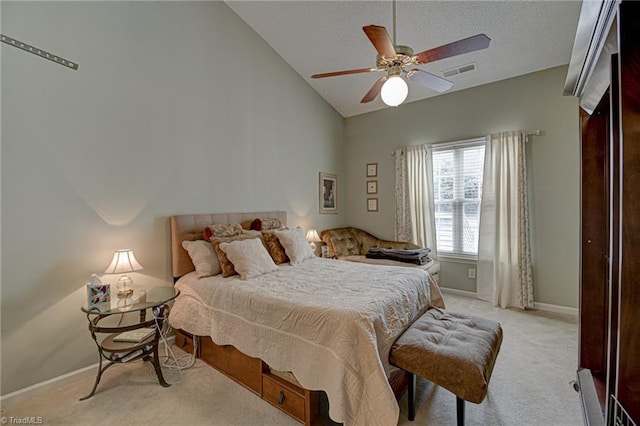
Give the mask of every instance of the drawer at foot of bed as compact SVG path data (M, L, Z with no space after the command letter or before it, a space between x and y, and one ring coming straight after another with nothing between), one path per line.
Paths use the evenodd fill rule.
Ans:
M311 425L317 416L318 410L318 392L311 391L301 388L290 382L270 373L263 374L262 385L263 399L300 421L306 425Z
M407 390L408 389L409 375L406 371L400 369L396 369L390 374L389 382L396 398L399 401Z
M194 336L182 330L175 330L175 345L186 352L194 354ZM200 357L199 348L195 354L196 357Z
M221 346L214 343L210 337L200 337L200 357L203 361L222 372L258 395L262 395L262 374L266 367L260 359L249 357L230 345Z

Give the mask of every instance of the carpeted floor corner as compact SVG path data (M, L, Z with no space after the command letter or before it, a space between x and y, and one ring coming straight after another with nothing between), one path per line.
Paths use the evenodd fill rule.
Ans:
M114 366L105 373L94 397L84 401L77 400L89 392L93 384L95 371L75 381L10 404L3 403L2 416L7 423L27 417L41 418L45 425L248 425L295 425L299 423L199 360L192 368L180 372L164 369L165 379L174 385L168 388L159 387L149 363L137 362ZM487 398L480 404L466 403L466 425L570 426L583 424L578 395L572 388L577 362L577 319L572 316L536 311L522 311L494 308L485 302L456 295L444 294L448 309L455 312L469 313L498 321L503 325L504 338L491 380ZM417 410L415 422L408 422L406 394L400 401L400 425L456 425L455 396L445 390L420 379L417 388ZM184 354L174 347L177 356ZM331 423L324 417L324 423Z

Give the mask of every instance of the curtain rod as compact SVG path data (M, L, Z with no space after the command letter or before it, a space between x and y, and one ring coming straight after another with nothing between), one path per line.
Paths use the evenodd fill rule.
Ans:
M527 144L530 140L530 136L542 136L544 132L539 129L534 129L536 130L525 132L525 142L527 142Z
M457 141L443 142L439 142L428 144L431 145L435 145L448 144L453 145L462 144L475 141L480 139L482 138L473 138L464 140ZM539 129L535 129L535 130L525 132L526 140L527 143L529 140L529 136L543 136L543 131ZM389 153L393 156L395 156L395 151Z

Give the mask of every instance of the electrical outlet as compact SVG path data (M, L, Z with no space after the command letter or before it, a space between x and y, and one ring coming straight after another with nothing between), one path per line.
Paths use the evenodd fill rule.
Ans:
M477 278L476 277L476 269L474 268L469 268L468 271L468 278L473 279Z

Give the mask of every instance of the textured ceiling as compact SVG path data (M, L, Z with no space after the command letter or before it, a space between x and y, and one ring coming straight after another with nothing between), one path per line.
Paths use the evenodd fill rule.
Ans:
M581 5L581 1L407 1L399 0L397 4L397 44L411 46L416 53L483 32L492 40L489 48L420 66L423 70L442 76L442 71L475 62L476 70L448 78L455 84L447 93L569 63ZM352 116L388 107L379 98L368 104L361 104L360 100L382 73L367 73L311 80L312 74L358 68L375 67L376 52L363 31L362 26L373 24L385 26L393 38L392 2L388 1L265 1L226 1L228 5L250 26L297 72L344 117ZM439 95L429 89L410 82L407 103Z

